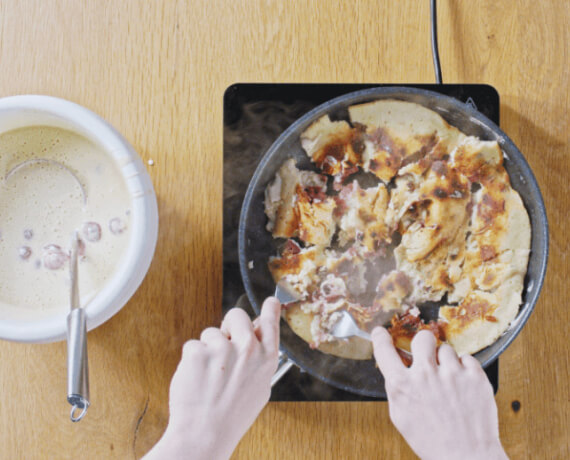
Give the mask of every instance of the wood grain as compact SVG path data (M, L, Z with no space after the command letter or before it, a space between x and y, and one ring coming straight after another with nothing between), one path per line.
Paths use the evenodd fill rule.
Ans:
M220 0L139 1L7 0L0 2L0 96L28 93L50 94L78 102L103 116L130 140L144 160L155 160L149 170L158 195L161 223L157 252L145 282L123 310L103 326L88 334L93 406L80 424L70 424L65 396L65 344L32 345L0 342L0 457L5 459L138 458L158 439L166 423L168 386L184 341L221 320L222 156L222 96L226 87L235 82L434 82L429 42L429 2L373 0L356 2ZM503 0L465 1L439 0L440 50L444 82L484 82L495 86L501 95L501 125L525 154L541 186L550 220L551 248L548 277L536 309L522 333L501 358L498 403L503 444L512 458L553 459L570 458L568 315L568 241L564 223L568 220L570 153L569 149L570 7L565 0L546 2ZM391 424L385 403L271 403L237 448L234 459L333 459L415 458ZM517 413L511 407L514 399L522 405Z

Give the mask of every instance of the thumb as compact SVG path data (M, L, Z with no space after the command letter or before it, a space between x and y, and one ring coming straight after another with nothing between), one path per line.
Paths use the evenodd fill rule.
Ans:
M261 341L268 351L277 351L279 344L279 329L281 309L281 305L277 298L273 297L269 297L264 301L259 319L259 330L261 334Z

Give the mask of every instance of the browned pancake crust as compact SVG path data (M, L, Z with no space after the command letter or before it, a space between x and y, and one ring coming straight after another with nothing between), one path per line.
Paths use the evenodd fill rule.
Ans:
M508 327L518 310L530 245L530 222L519 195L513 190L503 164L502 151L496 142L486 142L464 135L434 112L415 104L386 100L349 107L352 125L344 121L332 122L327 115L314 122L301 136L302 145L315 165L325 174L333 177L333 197L318 174L297 170L289 163L282 176L296 179L281 182L281 187L286 193L278 210L266 208L270 219L275 214L274 237L296 237L308 246L302 250L291 242L281 256L270 260L269 267L276 281L288 276L309 304L319 297L318 290L327 275L338 277L340 285L347 285L348 309L362 326L369 329L384 320L386 312L396 312L392 319L390 331L397 346L408 350L411 338L421 329L433 330L439 341L449 341L459 354L473 353L490 344ZM307 321L312 321L313 332L332 320L331 312L311 312L301 305L286 317L297 320L296 332L323 351L347 357L366 354L344 342L330 341L330 335L322 344L312 336ZM367 261L381 260L396 231L401 235L401 241L394 251L397 268L382 278L377 286L356 286L349 277L365 275ZM450 304L441 308L439 321L426 324L417 316L406 313L411 306L427 301L438 301L447 294ZM356 181L346 185L346 178L358 170L371 172L384 183L363 190ZM350 300L364 289L376 289L375 301L366 305ZM342 256L328 250L336 230L340 247L350 249ZM393 180L394 186L383 186Z

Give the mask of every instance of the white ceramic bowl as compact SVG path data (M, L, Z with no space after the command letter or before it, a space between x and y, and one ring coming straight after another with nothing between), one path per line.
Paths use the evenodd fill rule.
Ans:
M124 256L115 271L114 275L89 303L86 309L88 330L97 327L117 313L129 300L141 283L147 272L154 254L158 232L158 214L156 197L151 180L141 159L129 143L107 122L86 108L65 100L48 96L30 95L0 98L0 133L23 127L42 125L62 128L78 133L98 145L114 159L125 180L132 200L130 240ZM56 315L38 320L0 320L0 339L4 339L22 342L50 342L65 339L67 310Z

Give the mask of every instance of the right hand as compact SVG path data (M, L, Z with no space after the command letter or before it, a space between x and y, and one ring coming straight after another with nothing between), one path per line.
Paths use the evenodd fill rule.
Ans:
M436 339L430 331L420 331L412 341L413 364L408 369L402 362L393 344L392 338L386 329L378 327L372 333L374 355L384 378L391 420L413 450L421 459L481 459L490 460L507 458L499 439L498 416L492 387L480 364L474 357L467 355L460 359L450 345L444 343L436 351Z

